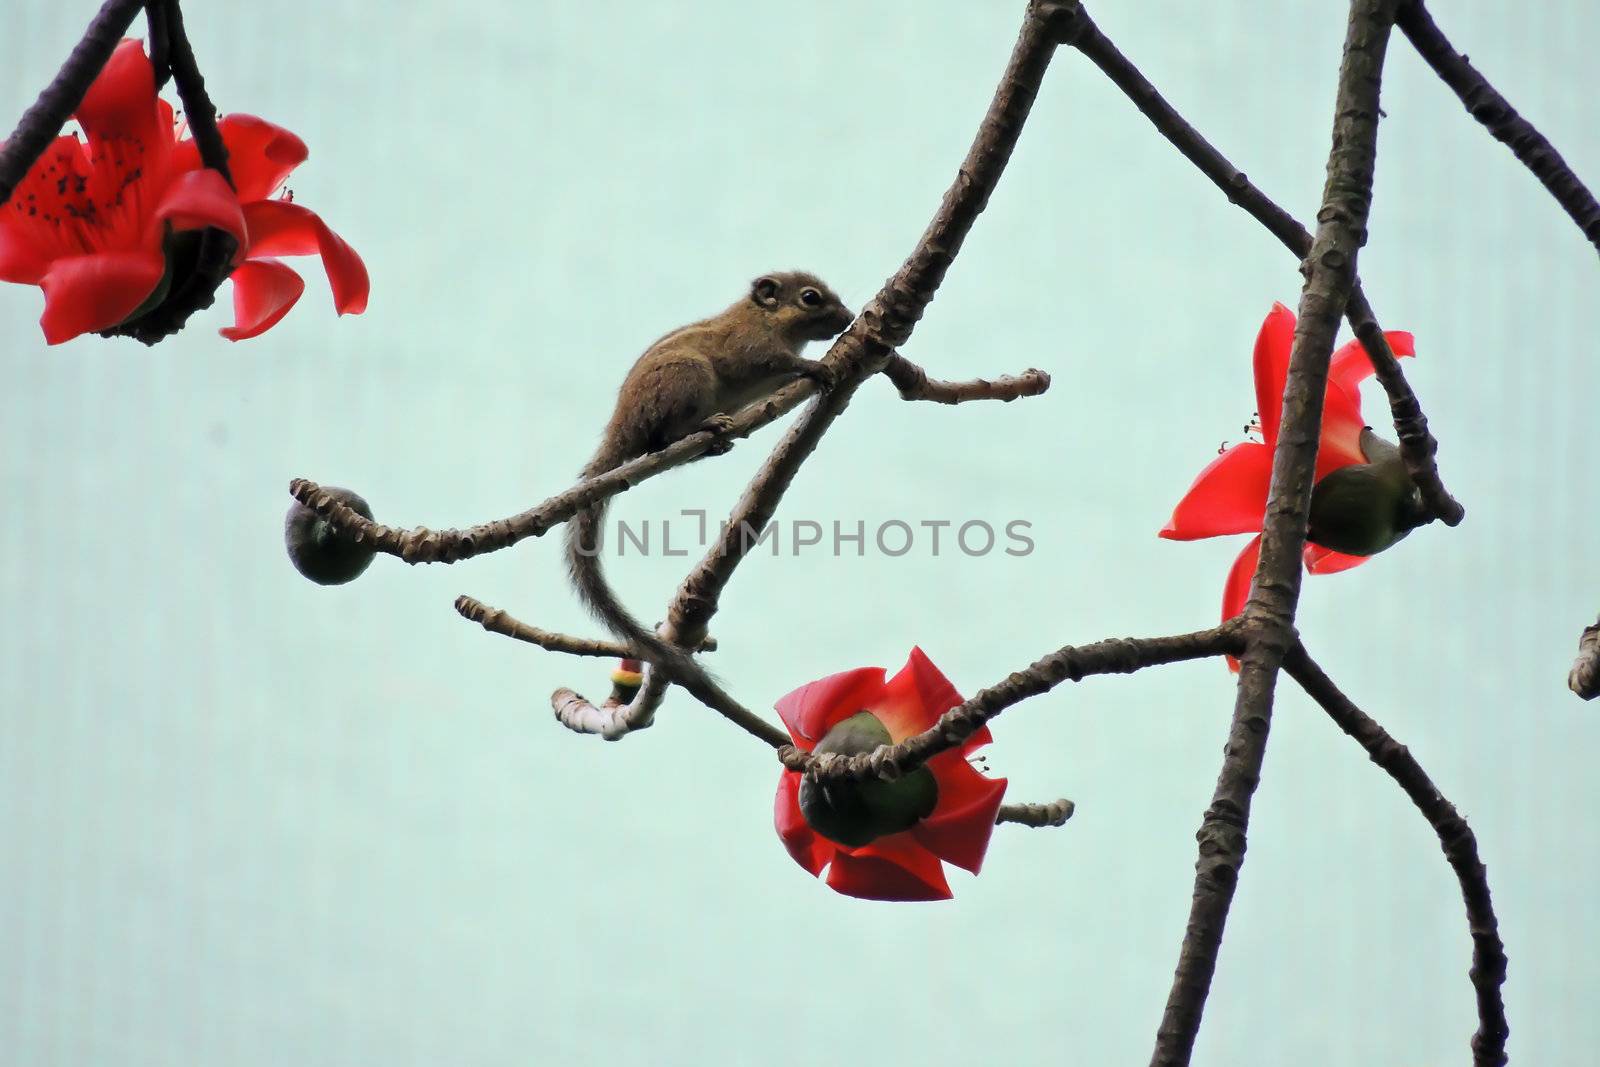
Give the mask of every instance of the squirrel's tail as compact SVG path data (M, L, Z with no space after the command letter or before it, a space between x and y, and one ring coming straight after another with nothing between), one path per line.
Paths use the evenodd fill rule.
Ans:
M642 657L667 675L669 679L714 706L734 703L687 651L664 640L641 624L622 604L604 578L600 562L600 537L609 500L604 498L574 515L567 523L566 552L570 574L580 598L608 628L644 653ZM592 477L617 465L603 452L584 471L585 477Z

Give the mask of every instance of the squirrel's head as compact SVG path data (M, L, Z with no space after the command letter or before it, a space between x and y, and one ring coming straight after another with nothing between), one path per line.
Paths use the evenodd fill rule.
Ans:
M750 301L766 313L776 329L784 335L797 341L825 340L836 336L848 326L854 317L835 292L815 275L800 270L765 274L751 282Z

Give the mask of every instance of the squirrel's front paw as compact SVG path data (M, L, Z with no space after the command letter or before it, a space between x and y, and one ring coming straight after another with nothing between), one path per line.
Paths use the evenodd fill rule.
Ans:
M734 442L731 436L734 429L734 420L729 414L716 414L706 418L699 428L703 432L708 432L715 435L715 439L705 449L705 455L720 455L731 451Z
M812 361L801 373L801 377L812 380L817 384L819 391L826 393L832 390L838 383L838 373L834 366L822 361Z

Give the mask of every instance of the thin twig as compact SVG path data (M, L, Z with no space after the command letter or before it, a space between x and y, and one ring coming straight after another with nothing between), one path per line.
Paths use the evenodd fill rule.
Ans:
M638 716L629 716L627 706L614 698L597 705L572 690L563 688L552 694L552 710L557 721L572 732L601 736L604 740L615 741L652 724L653 719L640 720Z
M1246 640L1225 756L1213 797L1197 835L1199 845L1190 915L1152 1057L1152 1067L1178 1067L1189 1063L1246 849L1250 803L1261 774L1279 666L1294 642L1294 622L1301 581L1301 552L1305 539L1329 366L1340 314L1347 306L1356 275L1357 253L1366 236L1374 171L1382 67L1396 0L1353 0L1339 77L1331 148L1317 234L1306 261L1306 275L1289 366L1261 542L1260 560L1243 617Z
M597 501L612 497L654 476L697 459L713 445L753 433L797 407L817 390L814 381L799 380L738 412L725 434L706 431L689 434L663 449L639 457L598 476L587 479L517 515L463 529L396 528L368 520L342 504L315 482L295 478L288 488L293 497L329 523L334 532L410 563L454 563L507 548L529 537L539 537Z
M858 755L814 754L786 744L777 753L785 767L819 781L896 779L942 752L959 746L977 730L1007 708L1052 689L1063 682L1112 673L1132 673L1151 666L1242 652L1241 629L1234 619L1207 630L1168 637L1133 639L1109 639L1082 646L1065 646L944 713L932 727L901 742Z
M586 657L627 659L639 658L636 651L614 641L585 638L544 630L522 622L504 611L485 604L469 596L462 595L454 603L455 611L470 621L477 622L487 631L536 645L550 651ZM703 652L714 651L717 646L715 639L707 638L698 649Z
M644 663L644 682L626 703L607 701L597 707L581 694L568 687L557 688L551 695L551 704L558 720L577 732L599 733L608 740L616 740L627 734L650 727L671 685L665 676L653 670L650 664ZM788 742L787 734L766 723L764 729L755 735L775 747ZM588 728L585 724L594 724L600 728Z
M1287 248L1302 259L1310 253L1313 237L1301 224L1250 181L1248 177L1194 128L1096 26L1081 5L1076 11L1082 27L1072 44L1116 84L1161 134L1230 200L1258 221ZM1459 525L1466 512L1444 487L1436 466L1437 443L1430 433L1425 416L1364 295L1358 278L1353 284L1346 312L1353 329L1373 362L1376 377L1388 395L1402 456L1431 513L1449 526Z
M1600 695L1600 620L1593 625L1585 628L1580 638L1579 651L1569 674L1568 684L1572 691L1586 701Z
M78 107L143 5L145 0L107 0L91 22L54 79L22 116L13 132L0 147L0 203L4 203Z
M559 688L551 696L552 708L558 720L577 732L602 734L609 740L616 740L629 733L646 728L653 722L653 710L647 714L639 709L638 695L627 705L612 704L594 705L580 694L568 688ZM694 689L693 694L706 706L770 747L777 748L788 743L788 734L726 695L714 683ZM641 695L660 674L646 669L644 686L640 690Z
M1492 903L1485 867L1480 860L1474 834L1451 802L1442 795L1410 751L1387 733L1383 727L1352 703L1298 644L1286 656L1283 667L1326 712L1339 728L1360 743L1375 763L1397 782L1437 834L1443 851L1461 886L1473 942L1472 966L1468 973L1476 995L1479 1026L1471 1041L1474 1067L1500 1067L1507 1062L1505 1047L1509 1029L1500 989L1506 977L1507 960Z
M952 405L978 400L995 400L1009 402L1018 398L1036 396L1045 392L1051 384L1050 374L1032 367L1018 376L1005 375L993 380L981 379L957 382L929 378L923 368L896 353L885 366L882 373L894 383L903 399L909 401L923 400Z
M1530 123L1474 68L1465 55L1458 53L1436 25L1421 0L1405 0L1397 12L1396 23L1423 58L1461 101L1469 113L1498 140L1506 145L1551 194L1596 248L1600 250L1600 204L1547 139Z
M1065 825L1075 812L1075 803L1069 799L1062 798L1055 801L1046 803L1029 803L1002 805L997 812L996 825L1010 823L1036 828L1059 827Z

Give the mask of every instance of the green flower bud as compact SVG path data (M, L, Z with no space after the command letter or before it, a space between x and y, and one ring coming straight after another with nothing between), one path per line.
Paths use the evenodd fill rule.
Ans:
M285 542L290 560L301 575L320 585L338 585L348 583L361 575L375 557L375 550L369 544L358 544L337 535L329 524L310 509L296 501L289 509L285 518ZM350 490L326 486L328 494L371 521L373 514L366 500Z
M837 843L857 848L878 838L909 829L932 812L937 804L938 788L933 773L924 765L891 782L874 779L820 783L802 779L798 800L802 815L813 830ZM814 750L818 754L833 753L853 755L869 752L892 741L890 733L878 718L863 710L833 726Z

